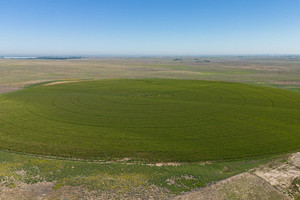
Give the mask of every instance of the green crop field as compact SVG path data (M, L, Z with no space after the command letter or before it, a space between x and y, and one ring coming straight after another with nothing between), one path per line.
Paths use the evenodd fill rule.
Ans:
M29 87L22 90L0 95L0 145L2 149L19 152L66 157L102 159L115 159L128 157L150 161L184 161L189 162L205 160L235 159L250 158L283 153L300 149L300 94L295 92L273 88L256 86L239 83L190 80L161 80L157 79L131 80L112 80L86 81L52 85L41 84Z

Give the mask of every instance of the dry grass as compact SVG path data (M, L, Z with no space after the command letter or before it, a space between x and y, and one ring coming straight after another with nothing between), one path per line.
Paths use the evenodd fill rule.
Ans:
M25 85L44 81L74 79L97 79L134 78L159 78L192 79L215 80L245 82L257 84L281 86L287 88L299 87L300 77L300 60L292 60L282 57L226 57L204 58L199 58L200 60L209 59L210 63L202 62L196 62L195 57L187 57L180 61L173 61L173 58L164 58L89 58L77 60L39 60L0 59L0 93L19 88Z
M275 200L279 199L284 200L290 199L289 197L283 194L271 186L266 182L259 178L247 172L240 174L219 182L216 184L209 186L198 191L178 196L173 199L180 200L221 200L232 199L230 200L244 199L248 199Z

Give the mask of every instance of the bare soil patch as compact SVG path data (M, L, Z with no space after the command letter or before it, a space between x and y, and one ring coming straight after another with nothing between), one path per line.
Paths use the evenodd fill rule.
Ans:
M168 163L161 163L147 164L149 166L155 166L159 167L166 166L178 166L182 165L182 163L170 162Z
M79 81L56 81L58 82L54 82L43 85L46 86L53 85L62 84L75 82L81 82Z
M299 196L300 186L297 181L300 180L300 151L291 155L285 160L271 162L252 170L251 170L253 174L246 172L221 181L217 183L201 189L197 191L190 192L176 197L173 199L189 200L187 199L201 200L244 199L294 199Z
M166 191L156 186L152 185L145 188L143 187L139 187L135 188L130 192L119 193L113 190L105 190L101 191L89 190L83 186L79 187L63 186L58 189L54 189L56 182L48 182L44 181L33 184L19 183L14 187L0 186L0 200L13 200L17 199L28 200L35 200L58 199L78 199L95 200L118 199L154 199L167 199L169 195Z
M20 88L14 87L0 86L0 94L5 93L6 93L18 90Z
M286 162L283 162L275 164L270 163L263 166L255 170L254 173L258 176L265 180L269 183L277 188L278 188L285 193L290 195L293 196L298 195L300 187L299 185L294 185L293 182L298 179L300 178L300 152L292 154L289 158L288 158ZM291 190L295 187L299 188L295 190Z
M210 186L203 188L198 191L196 191L181 195L174 198L174 199L181 200L214 200L237 199L279 199L283 200L291 198L285 195L280 192L263 180L258 177L247 172L240 174L224 180Z
M300 85L300 81L282 81L278 82L272 82L273 84L282 85L295 85L299 86Z

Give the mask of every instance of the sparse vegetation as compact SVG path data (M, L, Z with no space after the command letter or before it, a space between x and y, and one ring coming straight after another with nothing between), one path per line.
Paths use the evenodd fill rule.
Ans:
M75 161L51 158L43 158L4 152L0 152L0 181L9 187L18 187L24 183L29 184L33 184L44 181L49 183L54 181L53 189L57 190L64 186L83 187L95 191L107 191L114 193L130 194L136 188L144 189L154 186L158 188L166 196L178 194L184 191L188 191L195 188L202 187L214 182L231 176L237 174L266 162L271 159L248 160L229 162L184 164L177 166L172 166L168 165L160 167L134 161L116 161L112 163L106 162ZM134 191L137 194L143 195L141 191ZM228 170L223 170L225 165Z

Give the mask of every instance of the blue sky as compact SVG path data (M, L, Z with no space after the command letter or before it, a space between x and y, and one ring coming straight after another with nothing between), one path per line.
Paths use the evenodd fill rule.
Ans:
M300 0L180 0L50 0L0 0L0 54L5 55L132 55L200 55L221 54L225 55L236 54L300 54Z

